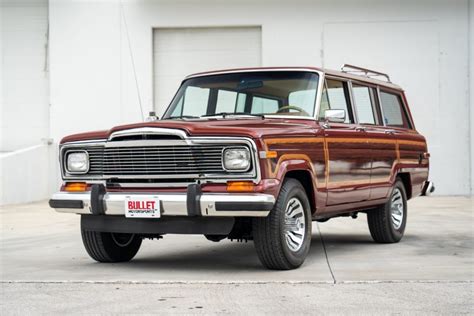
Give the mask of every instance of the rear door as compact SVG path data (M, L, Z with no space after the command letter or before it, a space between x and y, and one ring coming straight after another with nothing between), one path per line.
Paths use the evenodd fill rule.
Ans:
M319 117L324 119L324 111L328 109L343 109L346 113L346 118L344 123L330 123L326 124L325 133L325 142L328 153L328 173L326 178L328 195L327 200L327 206L363 201L369 199L370 187L370 177L371 161L370 146L367 141L366 132L355 124L354 114L350 94L350 82L330 77L326 79L321 102Z
M392 132L382 124L382 118L379 106L378 93L376 86L364 83L353 82L352 86L352 90L359 126L366 130L368 140L371 150L372 161L370 179L370 200L385 198L391 186L391 176L394 165L397 159L396 140Z

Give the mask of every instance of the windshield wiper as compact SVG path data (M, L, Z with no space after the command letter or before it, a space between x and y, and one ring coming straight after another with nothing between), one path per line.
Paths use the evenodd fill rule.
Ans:
M181 116L172 116L165 118L164 119L164 120L169 119L197 119L201 118L199 116L183 115Z
M248 116L261 117L263 120L264 116L263 114L255 114L243 112L220 112L218 113L201 115L201 117L208 117L217 116L221 116L224 118L227 116L246 115Z

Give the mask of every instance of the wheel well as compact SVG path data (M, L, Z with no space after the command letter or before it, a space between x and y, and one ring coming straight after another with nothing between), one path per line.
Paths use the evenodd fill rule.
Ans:
M408 173L398 173L397 177L401 180L403 184L407 195L407 199L411 199L412 195L412 190L410 174Z
M285 178L292 178L298 180L303 186L308 197L310 204L312 212L313 214L316 210L315 199L315 193L313 185L312 177L310 172L303 170L294 170L286 173Z

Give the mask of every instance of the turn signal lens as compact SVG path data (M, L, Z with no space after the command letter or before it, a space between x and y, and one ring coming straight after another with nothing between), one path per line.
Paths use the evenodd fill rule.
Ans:
M276 158L277 156L277 152L275 151L266 151L266 158Z
M73 182L69 183L66 183L64 187L65 191L70 192L83 192L87 190L87 184L82 182L77 183Z
M253 182L249 181L236 181L234 182L228 182L227 185L227 191L230 192L244 192L253 191L254 187L254 186Z

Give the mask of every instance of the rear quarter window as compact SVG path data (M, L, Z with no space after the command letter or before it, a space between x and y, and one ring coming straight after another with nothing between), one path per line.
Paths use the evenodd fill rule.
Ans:
M384 125L389 126L403 128L412 128L410 123L406 112L401 99L400 95L388 92L382 91L380 93L380 100L382 112L383 119Z

